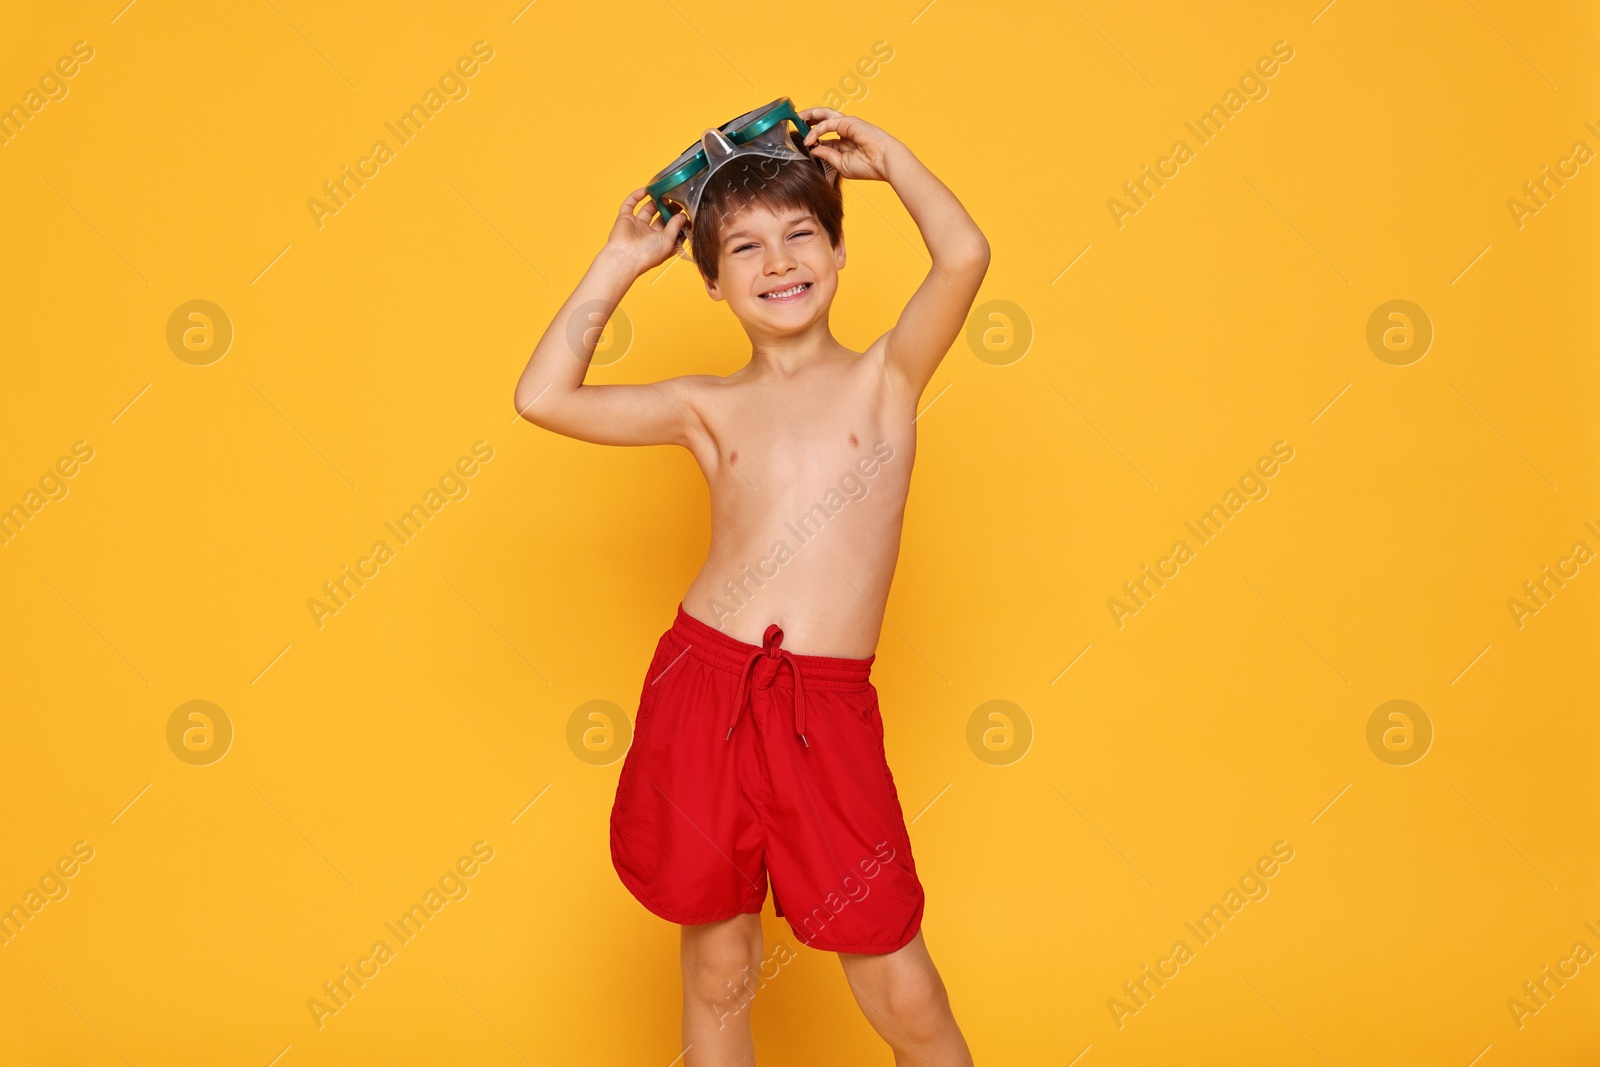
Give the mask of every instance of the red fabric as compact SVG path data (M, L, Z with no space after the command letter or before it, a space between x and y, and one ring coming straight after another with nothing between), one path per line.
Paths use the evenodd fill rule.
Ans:
M702 924L762 910L770 875L776 908L801 942L817 949L856 953L889 953L909 943L920 927L924 904L902 811L885 755L883 723L869 669L874 660L802 655L781 648L782 629L769 625L763 646L747 645L688 615L680 602L674 623L660 638L644 682L632 743L621 772L610 823L612 861L624 885L649 911L676 924Z

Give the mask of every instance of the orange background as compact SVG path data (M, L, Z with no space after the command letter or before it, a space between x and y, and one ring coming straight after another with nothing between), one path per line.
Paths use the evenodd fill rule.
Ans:
M79 40L94 50L0 149L6 232L0 505L40 503L0 549L5 775L0 907L57 891L0 950L0 1060L33 1064L670 1063L678 1054L677 931L640 908L610 869L606 820L645 665L707 546L706 492L686 452L581 445L514 421L511 390L533 344L604 238L617 204L708 126L786 94L802 107L838 97L910 145L971 209L995 251L971 340L958 340L924 399L919 461L877 669L891 758L929 898L925 930L978 1063L1582 1064L1600 1047L1600 978L1592 961L1519 1027L1506 1003L1581 942L1600 952L1594 656L1600 581L1590 561L1521 626L1507 603L1580 542L1600 550L1595 433L1598 176L1589 162L1521 223L1507 203L1581 142L1600 150L1595 13L1591 5L1153 4L820 3L799 10L728 3L333 5L277 0L226 5L115 1L14 11L0 40L0 103L20 102ZM768 907L768 945L795 949L753 1010L763 1064L885 1063L833 960L798 946ZM736 370L747 350L736 323L682 263L642 280L624 303L634 338L592 381ZM887 186L850 184L837 337L859 347L886 329L927 268L914 226ZM307 205L480 40L494 55L320 228ZM493 853L321 1028L307 1004L480 842ZM1185 530L1281 440L1294 451L1216 540L1201 546ZM1294 852L1209 945L1185 931L1281 840ZM1210 144L1186 130L1281 40L1294 52ZM1120 629L1106 603L1183 537L1195 556ZM1391 300L1412 301L1434 333L1428 349L1368 347L1368 319ZM585 762L567 738L574 709L598 699L622 708L610 761ZM320 629L306 603L383 538L395 553ZM1182 938L1195 957L1120 1027L1108 1003ZM168 345L168 319L193 299L219 307L234 336L218 350ZM1119 228L1107 202L1183 138L1194 155ZM384 527L437 487L442 507L402 545ZM173 713L195 699L221 710L187 750ZM1371 746L1368 721L1391 699L1416 706ZM1011 741L982 729L993 700L1011 702ZM469 477L440 481L481 440L493 455ZM56 883L46 873L81 840L93 856ZM47 474L80 440L93 454L57 482Z

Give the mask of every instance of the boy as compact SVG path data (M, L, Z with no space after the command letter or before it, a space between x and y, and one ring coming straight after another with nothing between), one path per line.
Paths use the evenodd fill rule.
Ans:
M612 856L620 879L649 910L682 926L683 1032L688 1067L755 1063L746 1002L765 977L760 914L770 873L775 907L803 944L836 952L860 1007L902 1066L968 1067L972 1060L920 931L924 900L885 750L877 694L869 679L897 554L915 447L914 419L920 396L964 322L989 263L988 242L958 200L902 143L862 120L824 107L798 112L811 126L793 160L731 159L706 179L690 225L690 244L710 298L728 303L752 342L750 362L730 376L686 375L649 384L585 385L598 330L635 280L673 254L688 213L664 219L642 188L627 196L606 244L536 347L515 391L516 409L533 424L580 440L615 445L677 444L692 452L711 488L712 530L708 560L685 594L650 664L611 819ZM888 181L920 229L933 265L892 329L857 354L831 336L828 314L845 260L841 191L822 164L844 179Z

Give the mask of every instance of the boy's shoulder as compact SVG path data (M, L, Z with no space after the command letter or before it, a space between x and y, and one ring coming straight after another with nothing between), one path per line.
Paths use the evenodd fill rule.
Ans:
M659 380L652 385L672 399L696 400L710 397L719 393L724 393L738 384L733 375L725 376L710 374L687 374Z
M709 424L716 411L726 405L719 399L728 395L737 385L731 377L711 374L687 374L659 380L649 386L671 403L691 426L703 433L709 431Z

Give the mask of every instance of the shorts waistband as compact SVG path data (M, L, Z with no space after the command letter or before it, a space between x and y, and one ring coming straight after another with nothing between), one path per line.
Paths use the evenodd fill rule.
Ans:
M675 647L713 667L737 673L746 668L752 655L764 651L763 646L743 642L689 615L681 602L677 606L675 619L668 635ZM821 689L844 689L856 687L868 681L875 654L862 658L830 657L793 653L783 649L783 654L799 667L806 687ZM790 672L778 671L769 684L781 688L792 688Z

